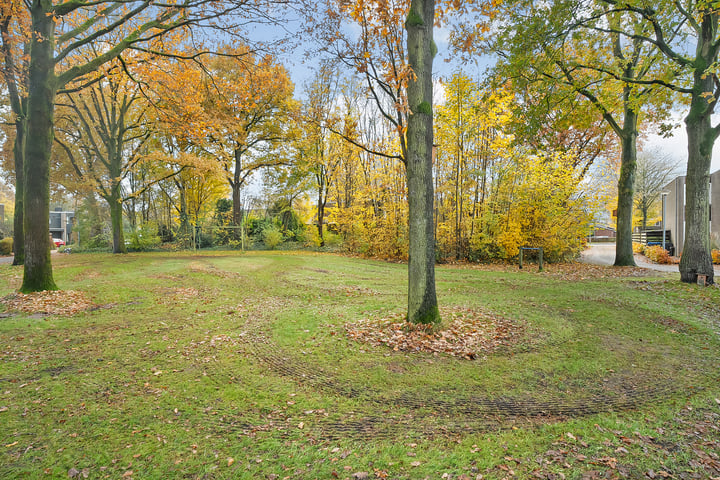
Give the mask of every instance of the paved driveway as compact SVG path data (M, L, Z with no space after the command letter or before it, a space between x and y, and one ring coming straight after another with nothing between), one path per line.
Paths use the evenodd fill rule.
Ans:
M584 263L599 265L613 265L615 257L615 243L599 243L597 244L590 244L586 250L581 253L580 261ZM648 261L644 256L636 254L634 257L638 267L664 272L673 273L679 273L679 265L673 265L656 264ZM720 275L720 266L714 265L714 271L716 276Z
M14 256L10 255L11 256L0 256L0 264L10 264L14 261ZM55 255L58 253L57 250L51 250L51 255Z

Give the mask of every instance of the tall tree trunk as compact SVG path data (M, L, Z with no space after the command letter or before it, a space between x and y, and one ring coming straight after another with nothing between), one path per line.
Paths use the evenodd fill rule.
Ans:
M717 60L720 47L717 42L718 14L714 6L707 5L702 9L703 13L696 51L696 55L693 73L693 83L690 110L685 120L688 139L688 159L686 179L685 226L685 238L680 266L681 282L696 283L698 275L707 275L707 283L714 284L714 273L710 248L709 223L709 178L713 147L720 131L717 127L713 129L711 118L718 100L718 94L716 89L717 75L712 69Z
M25 142L24 175L24 217L25 251L24 276L21 291L28 292L57 289L53 277L50 251L49 208L50 195L49 188L50 160L53 137L53 123L56 88L56 78L54 74L54 38L55 20L52 15L46 15L51 6L51 0L33 0L31 8L32 32L31 52L28 83L29 88L28 99L27 138Z
M636 149L637 141L637 115L626 102L623 132L620 136L622 150L620 176L618 183L617 228L615 266L635 266L632 244L632 236L633 200L637 153Z
M113 253L127 253L127 250L124 241L123 223L122 219L123 217L122 204L117 200L111 200L108 202L110 208L111 222L113 241Z
M234 152L235 162L233 177L232 181L230 181L232 192L232 217L233 225L237 226L241 224L242 220L242 208L240 196L241 182L241 176L240 174L242 166L242 151L237 147Z
M180 223L178 231L180 235L189 238L192 232L190 224L185 200L181 193L181 206L179 214L179 223Z
M649 206L645 206L645 204L641 207L642 223L642 228L644 232L647 228L647 220L648 216Z
M124 241L123 210L122 193L120 181L122 174L122 153L112 138L108 145L108 161L109 159L108 171L112 180L110 187L110 195L107 200L109 204L111 219L111 224L113 240L113 253L118 254L123 254L128 252Z
M103 233L103 228L100 219L100 208L96 197L94 193L90 193L87 198L87 210L89 214L90 222L89 238L79 240L85 242Z
M713 92L713 76L696 71L694 89L689 113L685 120L688 139L688 161L686 177L685 228L685 237L680 265L681 281L695 284L698 274L706 275L709 283L714 283L714 274L710 249L709 216L709 177L713 145L718 134L711 126L711 109L703 92Z
M318 189L317 210L317 229L321 248L325 245L324 234L323 230L324 220L324 212L326 201L325 195L323 195L323 188L321 185Z
M16 117L16 135L14 147L15 187L15 200L13 242L13 248L14 252L13 265L23 265L25 254L24 217L24 142L26 131L26 119L23 117Z
M461 218L461 187L460 183L461 171L461 154L458 154L457 159L455 175L455 203L454 207L455 213L455 252L456 260L460 260L461 256L461 234L460 230ZM459 144L458 146L459 150L461 148Z
M10 32L10 24L12 20L12 14L2 9L3 18L0 22L0 35L2 35L2 53L4 57L3 71L8 96L15 121L15 129L16 135L13 149L15 178L15 197L13 245L14 254L13 265L24 265L24 222L23 218L24 208L23 198L24 186L24 147L27 123L27 94L22 94L17 83L23 78L16 67L13 55L13 42ZM23 42L24 53L28 53L29 43Z
M127 253L127 250L124 239L123 220L123 212L122 203L119 194L114 194L108 200L110 212L113 241L113 253L120 254Z
M436 49L433 39L433 29L435 6L434 0L412 0L406 24L409 65L416 76L408 82L408 102L410 110L407 132L407 171L409 215L408 322L430 324L439 322L440 318L435 287L435 264L433 218L433 188L432 165L433 126L432 65Z
M242 220L242 208L240 194L240 186L239 182L234 182L231 184L232 192L232 221L233 225L240 225Z

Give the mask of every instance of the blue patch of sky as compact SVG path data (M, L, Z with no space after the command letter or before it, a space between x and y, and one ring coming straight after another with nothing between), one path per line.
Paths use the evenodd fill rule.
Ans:
M302 30L302 22L297 12L277 10L274 22L257 24L250 30L251 39L273 44L282 38L292 37L284 49L280 49L276 53L280 61L286 66L296 87L296 97L303 98L304 86L309 84L322 57L316 40L306 37ZM440 86L443 80L448 79L456 72L461 72L479 82L484 79L486 70L494 63L493 56L479 55L462 61L453 53L449 42L451 29L448 27L435 28L434 37L439 51L434 63L434 74ZM660 150L686 165L687 158L687 138L682 121L684 114L680 105L678 110L674 115L675 123L679 126L672 131L672 136L664 137L652 133L647 136L644 148ZM711 173L720 169L720 141L714 147ZM715 123L720 122L720 115L715 115ZM355 27L348 23L347 27L350 32ZM442 98L441 92L436 98Z

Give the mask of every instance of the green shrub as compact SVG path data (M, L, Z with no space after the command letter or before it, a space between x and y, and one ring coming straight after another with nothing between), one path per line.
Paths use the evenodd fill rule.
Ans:
M262 232L262 236L263 242L268 249L273 250L283 241L283 235L279 228L275 225L271 224L265 227Z
M98 249L106 249L110 246L112 241L110 235L107 233L101 233L99 234L89 238L89 240L80 242L83 249L91 250Z
M148 251L156 248L161 244L161 239L158 235L158 230L156 225L152 223L148 223L135 230L128 233L126 237L128 241L128 250L135 251Z
M213 233L204 230L200 232L199 236L196 237L197 247L202 249L203 248L210 248L215 246L215 239Z
M13 249L13 238L11 237L6 237L1 240L0 241L0 255L9 255L12 253Z
M273 225L272 220L263 218L257 218L253 217L246 220L246 230L247 234L252 236L257 235L261 235L265 228Z
M161 239L162 243L168 243L172 242L176 239L172 230L168 225L163 224L158 226L158 234Z
M338 247L342 245L343 241L341 235L332 232L328 230L324 232L325 245L328 247Z

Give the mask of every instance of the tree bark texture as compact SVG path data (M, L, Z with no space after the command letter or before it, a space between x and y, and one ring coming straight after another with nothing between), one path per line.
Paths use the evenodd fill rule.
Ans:
M108 172L111 178L110 189L110 195L107 199L109 206L111 218L111 225L113 240L113 253L118 254L123 254L127 253L124 237L122 187L121 186L123 156L122 147L122 134L118 133L124 126L124 117L122 113L117 116L115 114L115 103L112 104L113 111L111 123L107 125L108 134L105 142L107 150Z
M432 166L433 127L432 94L432 65L436 47L433 40L433 29L435 6L434 0L412 0L409 13L405 25L407 32L408 58L415 77L408 82L407 94L410 111L407 132L407 172L409 211L408 321L415 323L430 324L437 323L440 319L435 287L435 254L433 220L433 189Z
M119 195L113 195L108 201L110 211L113 242L113 253L118 254L122 254L127 253L127 250L124 239L123 220L123 213L122 204Z
M233 225L238 226L242 223L242 208L240 194L241 184L241 176L240 174L242 166L242 153L239 148L234 150L235 163L235 167L233 175L233 179L230 183L232 191L232 217Z
M23 218L24 166L24 146L27 122L27 93L22 94L18 84L23 77L18 70L13 55L13 42L10 31L10 25L12 17L4 8L0 8L3 16L0 26L0 35L2 35L2 51L4 58L3 73L5 77L5 84L10 105L14 117L16 134L13 149L15 177L15 205L13 225L13 248L14 254L13 265L24 265L24 222ZM24 43L24 53L27 53L28 44Z
M710 249L709 204L709 180L713 146L718 135L718 131L712 127L711 118L716 103L715 82L716 74L709 72L718 56L718 46L716 42L718 15L707 8L702 20L701 33L698 38L690 110L685 120L688 139L688 159L686 179L685 226L685 238L680 266L681 282L696 283L698 274L707 275L707 283L714 284L714 274Z
M25 186L23 194L24 198L24 223L25 245L24 277L21 292L28 292L58 289L53 279L50 251L49 210L50 193L49 188L50 158L53 141L53 123L56 88L56 78L54 72L54 34L55 24L53 16L47 14L52 8L51 0L33 0L31 7L32 25L31 58L30 57L27 132L25 144L24 173Z
M685 120L688 139L688 161L686 177L685 230L685 237L680 266L681 282L696 283L698 274L706 275L709 283L714 283L714 274L710 249L709 214L709 178L712 149L715 137L711 124L710 114L707 110L707 100L693 93L690 112Z
M632 238L635 176L637 164L637 126L638 114L633 111L628 102L625 102L625 108L623 128L620 135L621 145L621 162L620 177L618 181L617 230L615 266L635 266L632 244Z
M15 187L15 201L13 243L14 258L13 259L13 265L23 265L25 254L24 215L24 142L26 131L26 118L16 118L16 135L14 147Z
M323 193L323 189L321 185L318 189L317 210L317 227L319 243L322 248L325 244L323 227L324 225L324 211L326 203L326 199Z

